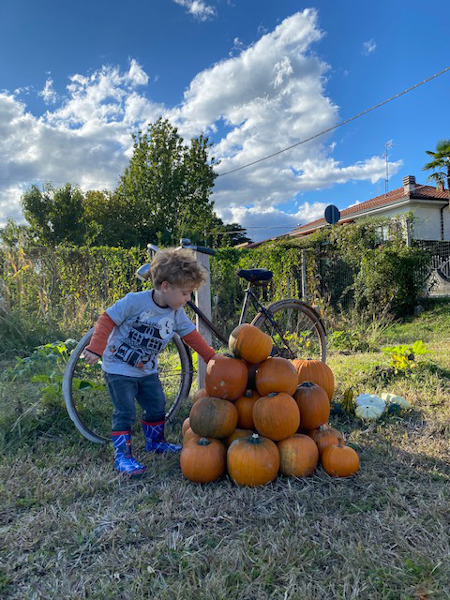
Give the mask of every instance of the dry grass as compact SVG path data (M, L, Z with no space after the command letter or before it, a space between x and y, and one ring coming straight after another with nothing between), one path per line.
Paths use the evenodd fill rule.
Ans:
M388 416L370 427L351 417L336 417L333 423L345 431L348 441L361 456L361 469L356 477L346 480L331 479L319 468L313 477L305 479L278 478L273 484L256 489L238 488L226 478L215 484L195 485L182 478L177 457L143 455L141 437L136 437L136 453L150 466L147 478L133 483L121 480L113 473L110 448L87 443L72 430L64 414L60 413L61 423L52 423L8 445L1 461L1 558L0 585L4 599L108 599L289 600L338 599L441 600L450 598L449 526L450 386L450 341L443 338L432 341L433 359L413 377L403 377L384 387L373 375L373 366L385 358L380 355L333 356L330 361L339 382L338 397L351 384L362 391L387 389L406 395L415 407L403 417ZM186 407L170 437L177 438ZM5 404L11 393L4 386L0 401Z

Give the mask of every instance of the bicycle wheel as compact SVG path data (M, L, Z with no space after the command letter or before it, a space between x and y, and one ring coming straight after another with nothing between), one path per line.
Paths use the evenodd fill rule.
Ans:
M112 403L107 388L100 363L90 367L81 356L85 348L89 345L93 331L93 327L80 341L72 353L65 370L63 382L63 395L69 415L79 432L90 441L97 443L104 443L110 441ZM172 421L183 399L188 396L192 382L193 370L191 353L178 335L174 335L173 339L158 357L158 369L160 378L166 398L166 421Z
M286 299L274 303L267 307L266 313L261 312L253 319L252 324L269 334L272 338L274 344L273 351L274 355L291 359L296 358L308 358L326 360L326 329L318 312L310 306L297 299Z

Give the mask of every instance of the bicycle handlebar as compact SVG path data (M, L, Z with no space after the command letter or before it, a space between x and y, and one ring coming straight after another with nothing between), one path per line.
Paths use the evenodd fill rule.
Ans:
M215 255L216 251L210 248L203 246L196 245L192 244L188 238L182 238L179 248L185 248L202 253L211 255ZM150 255L151 252L158 252L159 248L155 245L150 243L147 246L147 251Z
M215 255L216 253L216 251L210 248L202 246L196 246L190 245L192 246L184 246L201 253L203 253L211 255Z

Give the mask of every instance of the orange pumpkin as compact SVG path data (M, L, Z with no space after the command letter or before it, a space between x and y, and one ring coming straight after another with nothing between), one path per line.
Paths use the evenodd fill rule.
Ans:
M205 388L199 388L195 394L194 395L193 400L193 404L199 399L202 397L205 397L209 395L206 390Z
M231 333L229 339L229 349L232 354L237 357L245 360L252 364L256 364L268 358L272 349L272 341L271 337L256 327L248 323L244 323L236 327Z
M272 440L277 441L284 439L293 435L298 429L300 422L300 414L298 406L295 400L288 394L282 392L267 395L262 397L257 400L253 408L253 419L255 427L259 434Z
M233 401L242 396L246 388L248 376L248 370L246 365L242 360L224 355L217 355L208 362L205 378L205 388L209 396L221 398Z
M255 376L256 389L261 396L265 396L273 392L284 392L290 395L293 395L297 386L297 373L292 363L287 359L280 357L271 357L260 363Z
M335 382L333 373L329 366L321 360L311 359L294 359L292 362L297 372L298 380L298 384L302 384L303 382L310 381L319 385L325 390L328 396L329 400L331 400L335 389Z
M275 479L278 472L280 462L279 451L275 443L267 438L261 437L257 434L254 434L250 437L245 437L239 438L232 443L228 450L227 457L227 462L228 472L231 478L236 484L241 485L254 486L263 485Z
M331 476L346 477L353 475L359 470L360 464L360 460L358 455L354 449L348 446L345 446L342 440L339 440L338 444L329 446L324 449L321 459L324 470Z
M316 468L319 460L319 452L317 446L311 438L302 434L296 434L277 443L280 454L280 472L287 476L300 477L310 476Z
M226 467L226 449L223 443L216 439L211 439L201 438L198 440L192 440L183 446L180 456L180 464L183 475L191 481L201 483L206 483L214 481L224 474Z
M253 430L249 429L244 429L236 428L234 432L226 439L226 446L229 447L235 440L240 438L243 437L249 437L254 433Z
M189 417L190 421L190 426L195 433L203 437L226 438L230 436L236 428L238 420L238 413L236 408L233 403L219 398L211 397L203 397L196 402L191 409Z
M310 430L318 428L322 424L327 423L330 415L330 403L325 390L319 386L311 382L305 382L298 386L297 390L294 395L294 397L300 411L301 419L301 425L302 429Z
M313 439L317 446L319 451L319 455L321 456L324 449L330 445L337 445L340 439L344 442L343 435L337 430L331 427L327 424L323 424L317 429L312 430L307 433Z
M183 439L183 445L184 445L189 441L193 439L199 439L203 436L199 436L198 434L194 433L192 429L189 427L184 434Z
M253 407L256 402L260 397L256 391L251 390L247 390L244 395L236 400L235 405L238 411L238 427L245 429L254 429L254 424L252 410L253 412Z
M189 417L185 419L182 425L182 435L184 435L186 431L190 426Z

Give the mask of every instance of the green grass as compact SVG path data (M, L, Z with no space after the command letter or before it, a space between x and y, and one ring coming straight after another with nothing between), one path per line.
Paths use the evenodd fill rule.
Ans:
M433 354L419 358L417 368L407 375L383 376L390 359L381 352L351 354L333 353L328 361L337 378L336 402L350 386L358 393L392 391L408 398L414 408L401 416L388 415L369 425L350 415L333 416L332 424L345 432L346 440L361 456L361 470L351 479L332 479L319 467L313 477L302 479L279 477L272 484L254 489L237 487L227 478L210 485L196 485L182 478L178 457L145 455L141 433L135 435L136 456L149 466L147 477L139 481L123 481L113 472L110 446L89 444L75 431L61 403L41 404L37 385L24 378L0 381L0 427L3 451L0 461L1 528L0 597L7 599L91 599L272 600L392 600L442 600L450 598L449 573L450 339L450 303L433 303L422 316L391 327L383 334L386 346L423 339ZM172 440L180 439L180 427L190 408L186 403L167 435Z

